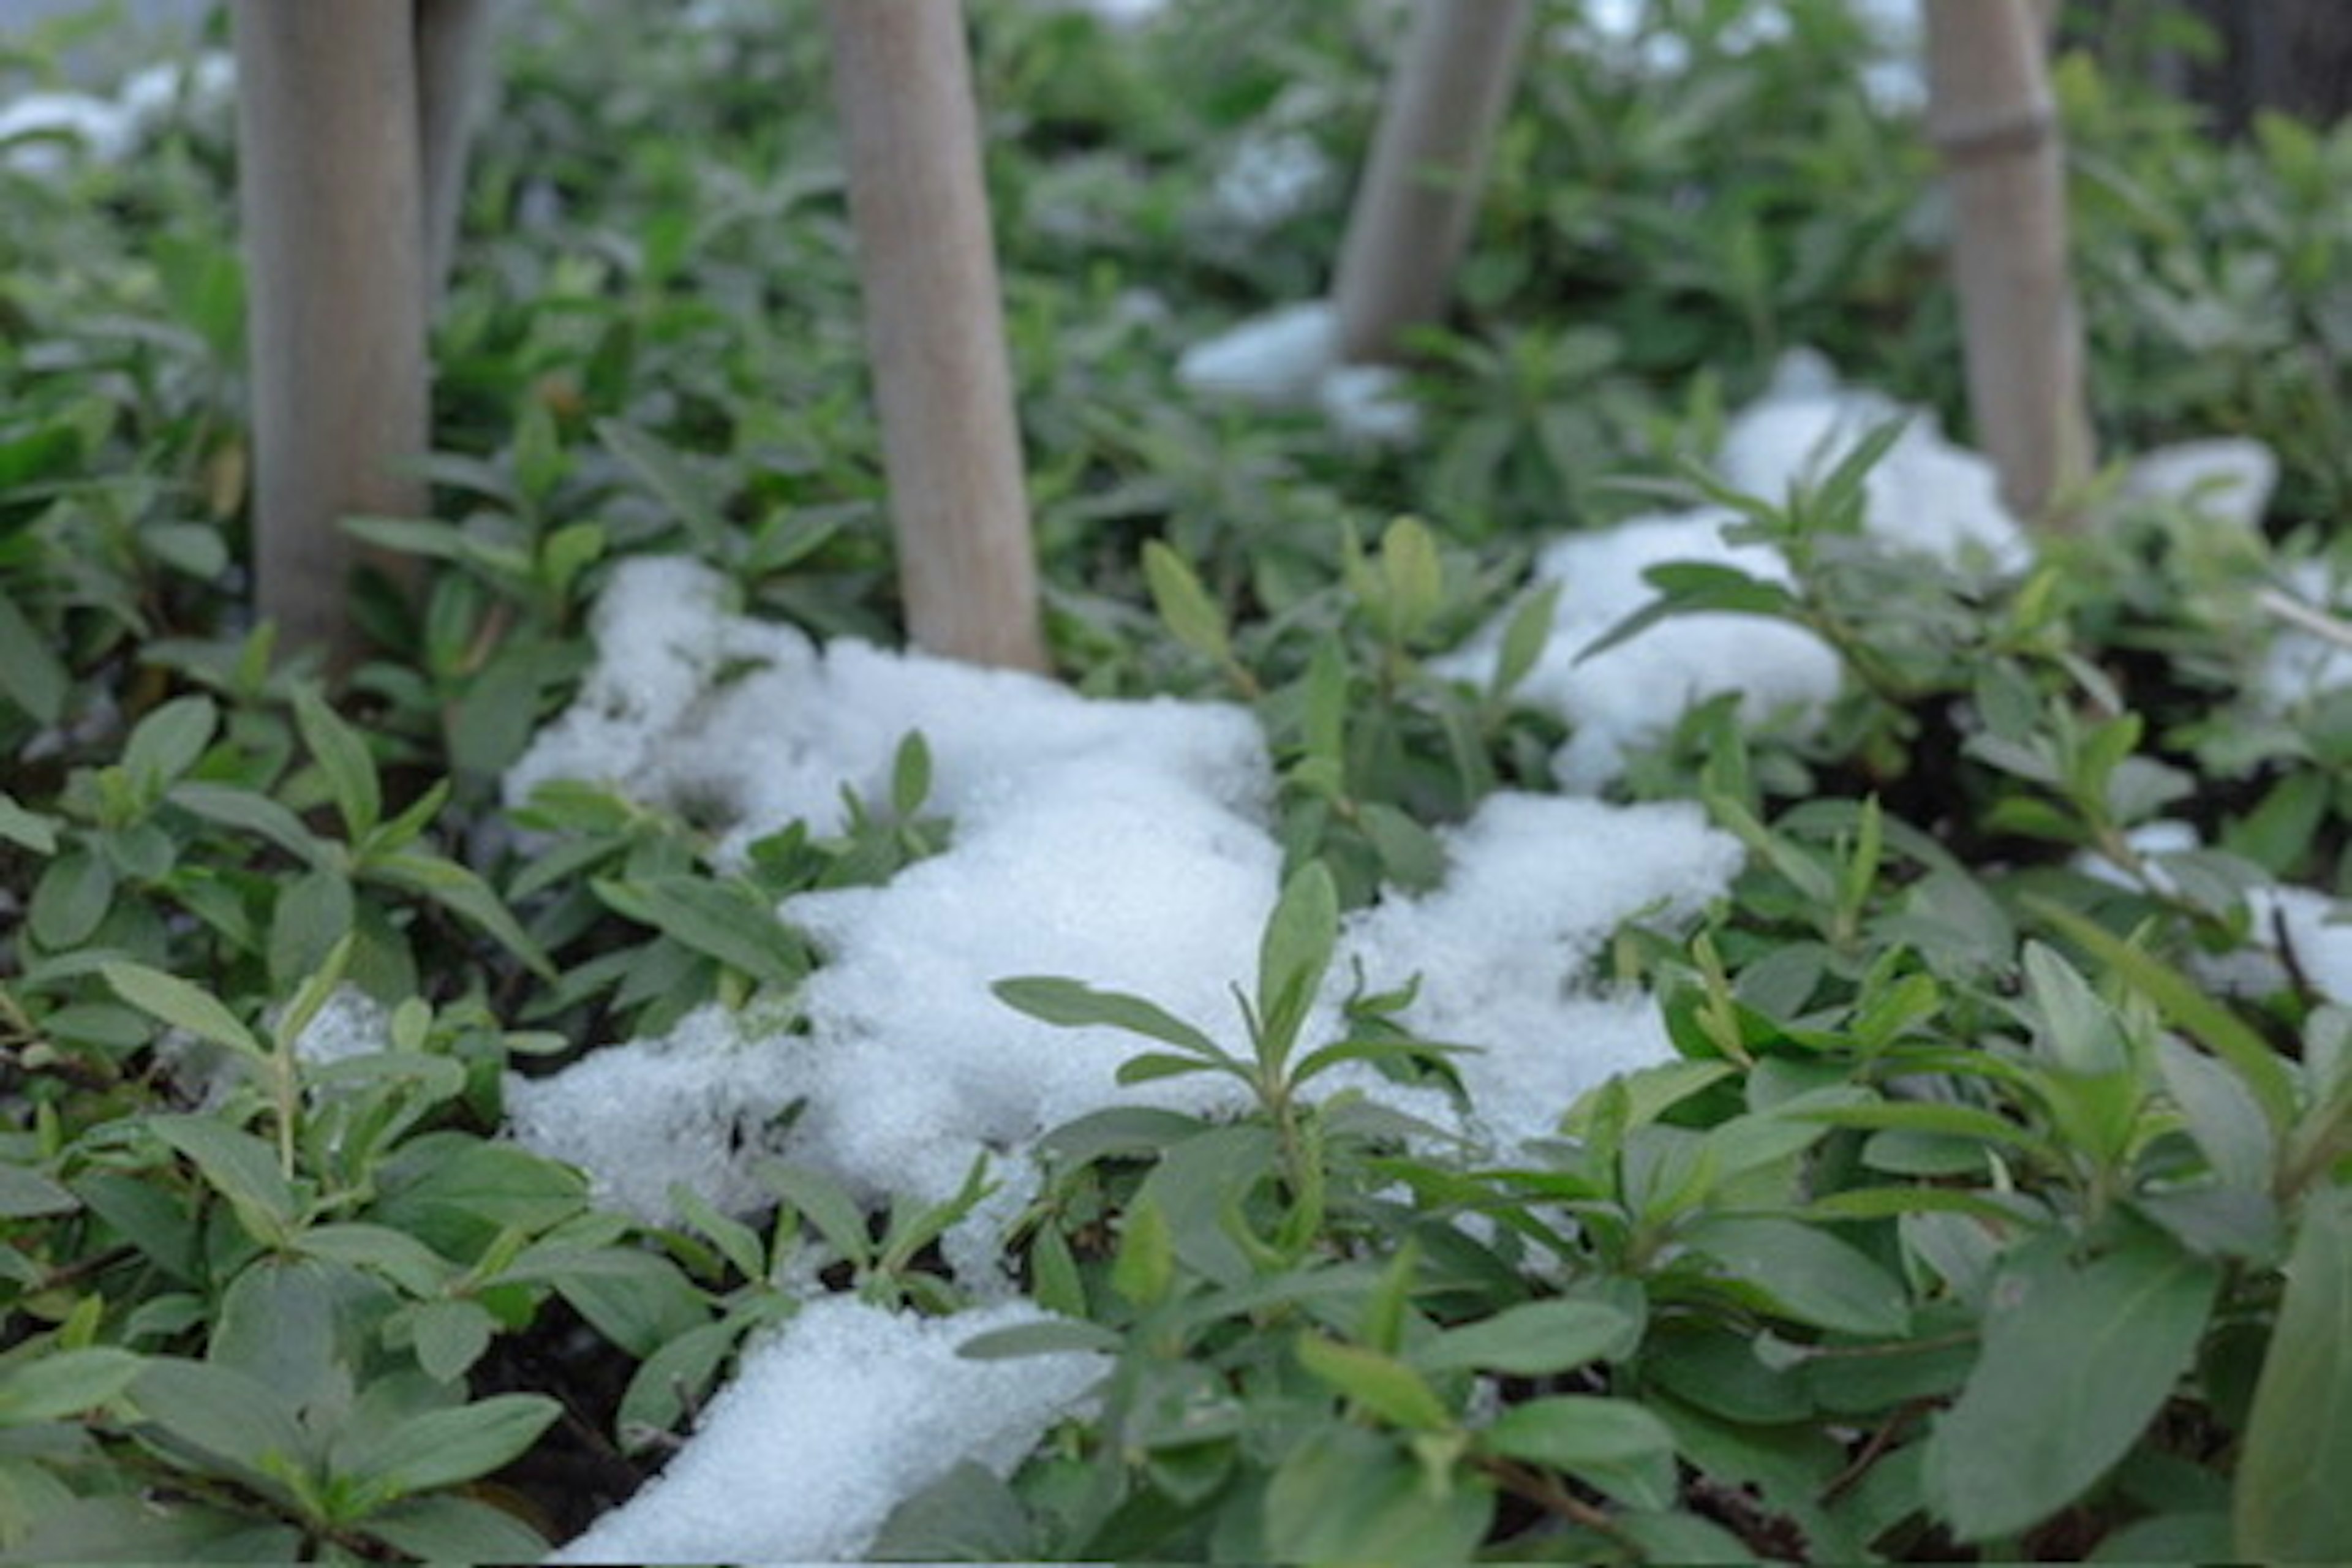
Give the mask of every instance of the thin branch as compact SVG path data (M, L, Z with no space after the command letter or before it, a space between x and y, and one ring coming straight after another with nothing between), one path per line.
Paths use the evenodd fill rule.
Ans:
M2346 648L2352 648L2352 623L2305 603L2276 588L2264 588L2256 595L2257 602L2266 612L2301 630Z

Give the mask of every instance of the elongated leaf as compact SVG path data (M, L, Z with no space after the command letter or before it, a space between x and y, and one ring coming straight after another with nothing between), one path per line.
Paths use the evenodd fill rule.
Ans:
M351 1457L347 1473L387 1485L404 1496L477 1479L500 1468L526 1451L562 1413L560 1403L543 1394L500 1394L455 1408L431 1411L400 1425L364 1454Z
M1287 1455L1269 1483L1265 1496L1264 1555L1267 1561L1288 1563L1465 1563L1472 1559L1493 1518L1494 1497L1482 1480L1462 1474L1441 1486L1381 1433L1338 1426L1310 1436Z
M179 978L142 965L123 962L109 962L100 970L111 988L126 1001L162 1021L203 1039L258 1059L268 1054L257 1037L211 994Z
M52 640L38 631L5 591L0 589L0 696L5 696L40 724L55 724L62 716L72 677L55 651Z
M1707 1219L1692 1227L1685 1238L1693 1248L1716 1259L1732 1280L1765 1294L1778 1310L1795 1320L1819 1327L1877 1338L1897 1338L1909 1331L1909 1311L1901 1285L1868 1256L1815 1227L1770 1216Z
M489 935L541 978L553 980L556 973L551 962L515 919L489 885L470 869L445 858L411 851L391 855L371 861L365 870L370 877L420 893L443 906Z
M0 1220L72 1212L81 1206L80 1202L69 1189L40 1173L15 1163L0 1163Z
M1261 941L1256 1008L1268 1045L1286 1052L1312 1004L1332 957L1338 936L1338 894L1329 870L1319 861L1311 861L1289 879L1271 915Z
M122 764L143 799L152 799L193 767L215 736L218 724L218 710L208 698L191 696L166 702L142 720L125 742Z
M1453 1412L1414 1368L1381 1352L1313 1334L1302 1335L1296 1349L1302 1366L1319 1380L1392 1426L1416 1430L1440 1431L1454 1424Z
M798 1211L840 1258L860 1263L871 1256L875 1246L864 1211L845 1191L829 1178L810 1169L767 1160L759 1165L757 1173L762 1186Z
M151 1117L149 1126L160 1139L194 1163L209 1185L229 1199L257 1239L275 1243L283 1228L292 1224L299 1206L293 1189L280 1170L276 1152L261 1140L213 1118L189 1114Z
M725 556L729 548L730 531L709 495L708 488L679 454L648 433L611 418L597 421L595 434L609 451L634 471L694 537L698 547L712 556Z
M1050 1354L1084 1354L1116 1355L1123 1347L1124 1342L1115 1331L1093 1322L1062 1319L1017 1324L977 1334L959 1343L955 1352L960 1358L977 1361L1014 1359Z
M2034 1248L2004 1267L1992 1289L1981 1356L1957 1404L1941 1418L1928 1442L1926 1475L1929 1499L1966 1540L2008 1535L2039 1523L2077 1499L2130 1449L2189 1368L2205 1327L2220 1276L2217 1267L2145 1233L2103 1258L2079 1266L2055 1246Z
M124 1393L146 1364L142 1356L112 1347L50 1352L37 1360L0 1371L0 1427L43 1422L102 1407Z
M132 1384L130 1392L142 1414L179 1440L248 1472L248 1478L268 1474L275 1461L307 1467L310 1458L303 1434L291 1410L278 1394L258 1379L237 1369L178 1357L152 1359Z
M1429 1371L1476 1369L1519 1376L1542 1376L1564 1372L1595 1360L1616 1359L1630 1354L1641 1337L1641 1325L1625 1312L1599 1301L1558 1300L1521 1304L1482 1321L1446 1331L1411 1355L1413 1364Z
M2352 1190L2335 1188L2311 1196L2287 1268L2287 1288L2249 1415L2233 1508L2235 1554L2252 1562L2352 1562Z
M273 799L242 788L200 781L183 781L172 786L165 798L172 804L215 823L248 832L268 840L313 867L323 867L331 863L333 852L328 844L306 829L295 814Z
M2112 968L2156 1005L2171 1023L2197 1039L2237 1071L2278 1136L2284 1136L2296 1117L2296 1098L2292 1078L2276 1052L2252 1028L2234 1016L2227 1006L2142 949L2120 940L2092 921L2045 900L2028 899L2029 908Z
M425 1297L436 1294L456 1271L455 1266L406 1233L376 1224L343 1223L310 1226L299 1237L298 1246L307 1256L368 1270L395 1283L411 1295Z
M425 1302L410 1317L412 1350L422 1371L438 1382L450 1383L464 1375L488 1348L497 1322L487 1309L470 1300L454 1300Z
M1147 586L1158 614L1181 644L1203 656L1223 663L1231 658L1231 647L1224 616L1191 568L1171 548L1153 540L1144 546L1143 564Z
M1145 999L1114 992L1099 991L1076 981L1054 977L1020 977L997 981L990 989L1001 1001L1029 1016L1063 1027L1106 1026L1141 1035L1212 1061L1228 1062L1234 1059L1205 1034Z
M366 1518L362 1529L415 1561L446 1563L526 1563L541 1561L549 1544L530 1527L512 1514L471 1498L450 1494L410 1499Z
M0 837L38 855L47 856L56 852L58 829L63 825L60 819L29 810L5 791L0 791Z
M1658 1415L1629 1401L1584 1395L1559 1395L1532 1400L1506 1410L1481 1436L1482 1446L1505 1456L1577 1473L1601 1467L1615 1467L1654 1461L1673 1454L1673 1433Z
M667 876L622 881L599 879L592 884L598 897L625 917L649 926L766 984L792 985L806 975L811 963L800 942L762 901L740 886L692 876Z
M1643 575L1661 595L1625 616L1576 654L1580 664L1635 637L1660 622L1677 615L1703 612L1739 613L1769 616L1788 615L1794 603L1788 590L1780 585L1752 577L1734 567L1705 563L1675 563L1651 567Z
M381 791L373 761L362 732L341 718L315 689L306 685L296 689L293 703L297 724L304 742L323 773L350 840L356 842L373 829L381 819Z
M1552 636L1562 584L1549 582L1532 593L1513 612L1500 644L1496 669L1490 686L1490 693L1498 700L1515 689L1534 670Z

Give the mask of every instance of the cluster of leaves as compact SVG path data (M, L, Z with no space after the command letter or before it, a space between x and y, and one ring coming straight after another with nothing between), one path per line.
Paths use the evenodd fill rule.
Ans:
M2243 998L2191 981L2278 942L2255 914L2269 879L2346 886L2352 700L2260 697L2261 591L2324 541L2219 531L2183 509L2131 510L2013 582L1889 559L1856 526L1871 448L1809 495L1717 499L1790 562L1786 584L1669 567L1643 619L1725 607L1801 623L1841 653L1848 689L1810 734L1745 734L1718 702L1634 762L1629 795L1696 798L1752 852L1748 872L1698 931L1624 933L1612 975L1658 993L1678 1058L1563 1107L1558 1138L1506 1167L1328 1088L1342 1062L1444 1086L1450 1054L1396 1026L1407 995L1352 995L1339 1042L1303 1035L1345 909L1443 875L1438 827L1498 788L1545 788L1558 723L1512 703L1550 616L1540 595L1517 606L1486 689L1444 679L1431 661L1505 605L1534 542L1636 504L1610 478L1697 454L1783 346L1810 342L1895 391L1954 410L1958 384L1924 149L1868 110L1843 6L1791 0L1787 36L1734 46L1743 5L1667 0L1690 58L1667 87L1604 64L1539 68L1502 143L1490 221L1454 321L1427 341L1424 448L1368 455L1301 418L1185 407L1165 374L1181 345L1265 302L1315 292L1339 235L1343 181L1255 237L1202 209L1215 171L1269 121L1352 163L1394 42L1375 6L1199 5L1137 39L1049 7L990 8L975 33L1055 647L1082 690L1217 692L1255 708L1276 764L1287 880L1235 1027L1045 977L1007 979L1007 1005L1139 1036L1128 1079L1225 1074L1257 1107L1238 1121L1121 1111L1059 1129L1016 1244L1026 1290L1065 1320L974 1352L1084 1346L1115 1358L1100 1403L1008 1481L962 1468L895 1517L877 1547L898 1556L1673 1559L2344 1555L2352 1246L2352 1017L2285 957ZM173 129L131 164L1 179L0 630L0 1550L16 1557L530 1558L651 1474L747 1337L788 1317L810 1280L937 1312L961 1304L935 1243L987 1190L874 1216L813 1172L766 1168L773 1210L653 1227L598 1207L579 1174L497 1139L506 1075L715 1002L788 1011L814 955L768 911L795 890L883 879L942 844L919 739L838 837L790 829L722 860L730 826L570 785L507 810L496 781L583 672L593 595L621 558L686 550L726 571L742 606L824 633L887 637L896 616L845 221L822 104L822 33L782 7L705 5L707 26L553 3L518 17L436 348L436 518L358 521L370 543L426 563L424 591L361 601L387 653L331 697L243 620L242 302L222 126ZM2103 420L2126 439L2244 429L2285 455L2287 521L2342 511L2349 135L2270 121L2250 146L2214 146L2180 107L2078 55L2063 67ZM2191 822L2214 849L2153 853L2135 832L2160 816Z

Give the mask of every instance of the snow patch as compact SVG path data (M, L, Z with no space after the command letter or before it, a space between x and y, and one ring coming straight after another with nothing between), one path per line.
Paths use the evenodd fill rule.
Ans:
M930 1321L835 1296L810 1302L779 1334L746 1354L738 1376L713 1400L697 1434L643 1491L549 1558L558 1563L834 1563L861 1560L895 1507L967 1459L1008 1475L1055 1421L1074 1413L1107 1366L1099 1356L1066 1352L991 1362L963 1359L956 1347L982 1332L1046 1321L1034 1308L1012 1303Z
M1341 364L1336 311L1327 300L1281 307L1192 346L1181 356L1175 372L1179 384L1200 397L1273 409L1316 406L1342 436L1373 445L1408 444L1419 436L1420 410L1404 395L1402 377L1390 366Z
M1553 761L1556 778L1570 791L1597 792L1621 777L1629 751L1659 739L1690 709L1721 694L1738 692L1745 722L1758 724L1775 713L1816 714L1836 695L1841 672L1832 651L1809 631L1765 617L1717 612L1672 617L1590 658L1584 650L1654 595L1643 574L1674 562L1728 566L1766 582L1786 582L1786 561L1769 546L1725 540L1735 515L1718 507L1634 518L1610 528L1565 537L1545 550L1536 564L1536 581L1560 586L1551 635L1541 658L1518 689L1523 700L1568 721L1574 732ZM1988 460L1947 440L1928 414L1843 384L1819 355L1799 353L1785 359L1766 395L1732 422L1717 466L1726 483L1774 502L1826 477L1871 432L1893 418L1910 421L1866 481L1864 527L1877 540L1945 561L2015 571L2032 558L2024 531L2000 502L1995 473ZM1507 615L1436 666L1444 673L1480 683L1492 679Z

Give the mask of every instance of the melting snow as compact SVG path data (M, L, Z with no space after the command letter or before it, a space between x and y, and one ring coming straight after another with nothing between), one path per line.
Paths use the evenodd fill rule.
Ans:
M895 1506L967 1459L1007 1475L1055 1421L1074 1412L1106 1367L1097 1357L1067 1352L994 1362L962 1359L956 1347L982 1332L1045 1320L1035 1309L1011 1303L936 1321L894 1312L845 1298L812 1300L778 1335L747 1354L735 1380L713 1400L695 1437L636 1498L606 1515L549 1559L556 1563L824 1563L859 1560Z
M189 61L158 63L131 74L111 99L74 91L28 93L0 105L0 163L30 174L51 175L69 167L77 152L102 163L118 163L130 156L144 140L171 121L184 104L200 115L222 112L234 90L235 62L226 54L205 53Z
M1730 566L1767 582L1787 580L1785 560L1766 545L1726 542L1722 531L1736 517L1721 508L1646 516L1560 540L1538 558L1537 580L1559 585L1552 633L1543 656L1519 689L1524 700L1559 714L1574 731L1553 763L1562 785L1585 792L1603 788L1621 774L1629 749L1659 739L1691 706L1735 691L1751 724L1779 711L1815 714L1836 694L1841 672L1832 650L1807 631L1764 616L1716 613L1672 617L1589 659L1582 656L1595 639L1654 595L1643 574L1654 566L1683 562ZM1865 528L1895 547L2015 570L2031 557L2023 531L2002 506L1990 463L1946 439L1924 410L1907 410L1876 394L1843 387L1818 355L1789 355L1767 395L1731 423L1717 468L1733 488L1773 501L1826 476L1871 431L1891 419L1909 418L1903 434L1866 480ZM1505 620L1499 620L1440 668L1481 683L1493 672Z

